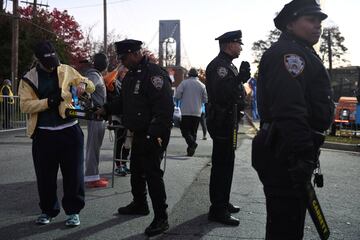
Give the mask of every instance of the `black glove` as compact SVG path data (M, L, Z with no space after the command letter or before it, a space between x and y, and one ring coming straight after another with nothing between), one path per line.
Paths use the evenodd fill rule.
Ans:
M251 77L250 66L249 62L246 61L242 61L242 62L239 69L239 78L242 83L248 82L246 81Z
M57 108L59 106L60 102L64 100L61 96L61 88L58 89L58 90L54 92L49 96L47 101L49 108Z

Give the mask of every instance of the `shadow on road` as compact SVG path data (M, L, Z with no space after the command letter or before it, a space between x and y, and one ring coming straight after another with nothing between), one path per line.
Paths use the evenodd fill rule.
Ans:
M38 194L36 182L16 182L18 183L4 184L0 185L1 190L0 199L1 204L0 205L0 209L1 215L11 215L14 213L19 212L23 215L31 215L39 213L38 205L36 204L39 200L38 198ZM0 227L0 232L2 232L1 229Z

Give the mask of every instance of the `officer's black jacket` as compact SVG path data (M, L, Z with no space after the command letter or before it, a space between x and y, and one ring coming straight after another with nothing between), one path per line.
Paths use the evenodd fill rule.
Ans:
M236 103L238 103L241 94L239 88L241 81L238 76L238 71L232 62L233 58L226 53L221 51L208 65L206 69L206 88L208 95L208 102L212 104L216 104L221 106L225 108L228 107L232 107Z
M231 136L232 132L232 128L234 125L234 121L233 108L235 103L238 107L238 111L244 107L244 91L241 80L239 76L237 68L233 65L232 60L233 58L221 50L220 52L208 65L206 69L206 88L208 95L208 105L209 109L207 119L209 123L209 131L212 136ZM214 126L216 131L212 131Z
M312 47L289 33L282 33L278 41L269 49L263 54L259 67L259 78L257 84L258 93L257 97L258 103L258 108L261 119L261 124L266 123L276 123L276 129L286 143L288 151L297 152L308 151L314 147L312 135L313 130L322 132L329 128L333 118L334 107L330 82L328 73L320 59ZM297 63L294 72L290 74L291 66L291 62L287 64L285 62L290 58L295 59ZM303 70L300 63L303 63Z
M113 99L115 100L106 107L114 114L123 114L123 123L126 128L134 132L143 133L155 137L161 137L167 134L172 125L172 119L174 108L171 86L171 81L166 71L155 64L149 62L146 56L141 61L139 65L134 68L129 70L125 76L122 83L122 87L119 98Z

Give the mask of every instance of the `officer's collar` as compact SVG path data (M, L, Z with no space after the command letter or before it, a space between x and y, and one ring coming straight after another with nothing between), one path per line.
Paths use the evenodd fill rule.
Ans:
M221 52L217 55L220 57L224 58L230 62L233 62L231 61L235 58L223 51L219 51Z
M280 36L280 39L288 40L297 42L299 44L306 48L310 49L311 51L315 52L315 50L314 50L312 45L300 38L291 33L287 32L283 32Z

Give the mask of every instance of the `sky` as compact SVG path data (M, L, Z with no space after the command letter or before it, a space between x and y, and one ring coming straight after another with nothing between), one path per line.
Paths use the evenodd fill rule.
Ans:
M147 45L150 50L158 51L159 20L180 20L182 59L182 66L204 68L219 52L218 42L215 38L228 31L241 29L243 36L243 50L239 58L233 61L237 67L243 61L253 62L254 58L251 49L253 42L266 39L269 32L275 28L273 22L276 12L279 12L289 0L177 0L107 0L107 8L108 32L112 31L124 38L129 38L141 40ZM321 0L323 11L328 14L329 18L323 22L323 26L337 25L345 40L344 45L349 49L346 57L352 65L360 66L360 33L359 29L360 17L360 0ZM97 40L103 40L103 0L40 0L36 2L50 5L49 10L55 8L68 11L80 25L83 31L94 25L93 34ZM23 2L19 6L26 6Z

